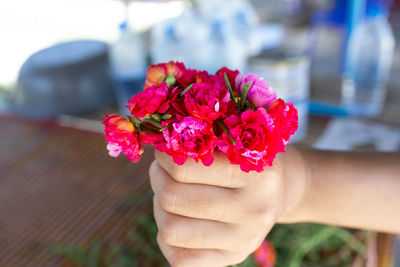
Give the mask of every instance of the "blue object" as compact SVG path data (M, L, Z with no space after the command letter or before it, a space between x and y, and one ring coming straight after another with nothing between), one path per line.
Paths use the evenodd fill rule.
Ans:
M127 22L125 21L123 22L119 25L119 28L121 32L125 32L128 28Z
M323 115L337 117L341 117L348 116L349 114L347 110L339 106L324 102L310 101L309 104L309 110L310 114L315 115Z
M367 1L366 16L373 17L380 15L388 16L389 6L389 2L384 0L369 0Z
M313 14L312 19L312 24L322 24L326 23L340 26L344 26L346 23L346 15L348 7L348 1L346 0L336 0L334 5L333 5L332 9L328 10L318 11Z
M347 43L350 36L353 31L364 17L365 10L366 0L353 0L349 1L349 9L347 23L347 30L346 43Z

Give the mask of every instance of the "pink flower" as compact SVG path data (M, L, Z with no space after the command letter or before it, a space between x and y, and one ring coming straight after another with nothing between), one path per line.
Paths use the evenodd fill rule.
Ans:
M173 61L166 63L161 63L156 65L152 65L148 68L146 78L146 82L144 87L145 89L149 87L156 86L160 85L167 77L170 73L174 76L176 80L177 80L184 76L186 71L186 68L184 64L180 62L171 62Z
M109 154L111 157L115 157L119 156L119 155L123 150L122 151L122 146L116 143L108 143L106 147L109 152Z
M198 84L193 84L193 86L190 90L185 93L184 98L185 107L188 113L193 116L199 118L206 120L211 123L215 120L223 116L227 112L228 108L229 98L230 100L229 92L226 87L223 87L216 84L202 83L196 83Z
M143 153L143 149L138 139L138 134L132 123L121 116L116 114L110 115L107 114L103 121L105 136L107 143L107 148L111 157L116 157L122 152L133 162L139 161Z
M254 253L254 259L258 265L260 267L271 267L275 266L276 260L276 253L274 248L271 243L267 242L269 241L264 240L262 244L260 246Z
M268 112L274 120L274 131L284 140L285 144L287 144L291 136L295 133L298 128L298 114L292 103L285 103L282 99L278 99L273 102L269 108Z
M236 76L235 82L236 84L236 89L240 96L243 89L248 82L252 82L248 92L247 100L253 104L256 109L261 107L268 108L276 98L276 94L266 82L264 79L255 74L250 74L244 75L240 74Z
M146 88L145 92L140 92L136 95L132 95L132 100L128 100L128 107L131 114L138 117L143 118L149 115L157 112L164 113L168 110L169 104L167 100L169 89L166 83L162 82L159 86L153 86Z
M172 123L172 127L167 128L163 130L163 134L166 141L164 146L158 146L155 148L173 157L173 160L176 164L181 165L186 161L188 157L193 158L197 163L200 159L205 166L211 165L214 159L212 154L216 145L216 138L210 125L206 121L193 117L189 116L183 118L181 121ZM163 127L167 125L167 123L163 122Z
M250 110L244 112L240 115L232 115L223 121L229 131L229 137L225 132L221 132L218 143L218 148L222 151L226 153L228 158L232 164L240 165L241 170L248 172L252 170L259 172L263 171L265 165L271 166L274 159L277 153L284 151L284 145L282 139L277 138L272 131L273 129L273 119L264 108L260 108L254 111ZM235 145L232 141L231 137L235 141Z

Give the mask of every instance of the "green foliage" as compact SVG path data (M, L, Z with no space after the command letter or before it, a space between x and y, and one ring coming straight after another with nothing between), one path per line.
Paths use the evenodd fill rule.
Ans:
M272 230L268 236L268 240L272 242L277 252L277 260L276 267L314 266L350 266L353 258L356 254L363 254L365 249L364 243L367 233L361 231L354 233L348 230L338 227L329 226L314 224L294 224L290 225L276 225Z
M234 93L231 86L228 78L226 73L224 73L224 79L227 87L229 91L231 100L236 104L237 104L237 102L235 98Z
M168 73L170 74L166 77L165 81L167 84L168 88L171 88L174 84L175 86L176 80L176 79L172 73Z
M250 86L251 88L252 82L249 81L244 87L242 91L241 95L240 110L243 111L246 103L249 90Z
M277 252L277 260L276 267L322 266L326 267L341 266L349 266L355 255L365 253L364 241L369 233L360 231L354 232L342 228L315 224L294 224L292 225L276 225L269 234L267 239L273 244ZM123 203L131 208L148 207L147 212L132 220L132 225L126 235L128 243L114 243L108 244L98 240L94 241L85 248L71 244L50 244L50 250L53 254L58 255L78 266L89 267L106 266L114 267L169 266L161 253L156 242L157 229L151 209L152 193L148 191L143 193L129 196L123 199ZM256 267L253 257L249 257L244 263L233 267Z

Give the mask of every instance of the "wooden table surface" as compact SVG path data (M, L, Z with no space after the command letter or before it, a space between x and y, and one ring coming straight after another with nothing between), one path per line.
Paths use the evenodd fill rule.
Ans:
M130 223L136 211L130 207L126 207L123 202L124 197L148 189L148 181L147 168L154 157L151 148L147 148L143 158L139 164L132 164L123 157L115 159L108 156L105 147L105 141L103 135L62 127L52 124L37 124L9 117L0 117L0 266L59 266L61 260L51 254L46 248L51 242L82 244L87 244L98 237L105 241L122 240Z

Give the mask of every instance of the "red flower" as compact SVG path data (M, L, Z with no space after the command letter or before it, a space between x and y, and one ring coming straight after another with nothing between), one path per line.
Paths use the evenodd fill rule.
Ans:
M149 115L157 112L161 113L165 113L168 109L169 105L167 100L169 89L166 83L162 82L159 86L153 86L146 88L145 92L140 92L136 95L132 95L132 100L128 100L128 107L131 114L138 117L143 118Z
M218 148L222 151L226 153L228 158L232 164L240 165L241 170L248 172L252 170L259 172L263 171L265 165L271 166L276 154L284 151L284 147L282 139L276 138L272 131L273 127L273 118L268 114L264 108L260 108L254 111L250 110L244 112L239 116L235 114L225 119L224 122L229 132L230 137L224 132L221 133L218 144ZM232 141L231 137L235 141L235 145Z
M178 87L173 87L170 93L169 100L169 108L167 112L169 114L175 117L178 114L183 116L187 115L187 112L185 108L184 97L181 96L183 89Z
M260 267L271 267L275 266L276 260L276 252L272 244L265 240L264 240L260 247L254 252L254 259L258 265Z
M298 114L292 103L285 103L282 99L278 99L273 102L269 108L268 112L274 120L274 131L278 133L286 144L289 140L290 136L294 134L298 128Z
M216 138L210 125L206 121L193 117L189 116L183 118L181 121L169 124L173 126L163 130L163 134L166 141L163 145L156 146L157 149L173 157L173 160L176 164L181 165L186 161L188 157L193 158L197 163L200 159L205 166L211 165L214 159L212 154L216 145ZM168 123L163 122L163 127L165 127Z
M224 78L224 73L226 73L228 80L233 90L233 92L236 92L236 81L235 83L236 77L239 73L239 71L237 70L232 70L226 67L223 67L216 72L216 76L220 76L220 77ZM224 83L225 85L225 81L223 79Z
M164 137L162 133L154 132L141 131L139 135L139 139L141 143L146 144L157 144L164 141Z
M146 82L144 86L145 89L152 86L157 86L161 84L166 78L170 73L174 76L176 80L180 79L182 77L186 74L186 68L184 64L180 62L171 62L173 61L166 63L161 63L156 65L152 65L148 68L146 78Z
M138 139L138 134L134 127L134 125L123 117L119 115L109 115L107 114L103 121L103 124L105 128L105 136L107 143L107 148L109 151L109 156L116 157L122 152L134 163L139 161L143 153L143 149Z
M223 116L228 110L228 106L230 98L229 93L226 87L223 87L216 84L202 83L198 83L193 85L191 89L185 93L184 98L185 107L188 113L193 116L199 118L206 120L210 123L219 118Z

